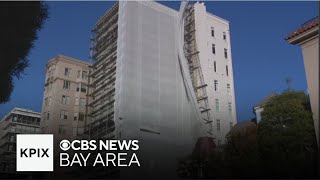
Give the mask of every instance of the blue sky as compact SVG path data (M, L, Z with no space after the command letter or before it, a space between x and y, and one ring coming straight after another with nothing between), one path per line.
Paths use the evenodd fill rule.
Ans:
M307 86L302 55L300 47L288 44L284 39L288 34L297 28L306 21L318 15L318 2L205 2L208 11L229 21L230 25L236 99L237 113L238 121L246 120L253 117L252 107L272 92L281 93L287 86L284 80L287 76L293 79L292 86L294 90L306 90ZM45 66L48 60L56 55L61 54L88 61L89 57L90 37L91 30L94 26L95 22L106 12L114 2L48 2L50 17L46 22L43 29L39 33L39 37L29 57L30 61L30 67L26 69L25 74L22 79L14 81L15 88L10 102L0 105L0 118L6 114L13 108L17 106L31 109L37 111L41 111L45 77ZM175 9L179 9L179 2L162 2L162 3Z

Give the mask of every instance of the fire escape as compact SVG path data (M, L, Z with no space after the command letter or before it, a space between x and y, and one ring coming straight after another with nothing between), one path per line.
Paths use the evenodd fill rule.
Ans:
M203 73L201 67L199 56L199 52L197 48L196 40L195 27L195 18L193 6L191 4L187 4L184 13L184 50L185 55L188 62L192 83L200 110L203 115L203 119L208 127L207 133L211 138L213 135L213 131L212 122L210 115L210 111L206 89L207 85L204 81Z

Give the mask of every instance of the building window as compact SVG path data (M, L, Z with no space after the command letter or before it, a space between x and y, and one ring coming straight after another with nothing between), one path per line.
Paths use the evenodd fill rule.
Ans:
M88 72L86 71L82 71L82 79L87 79L88 77Z
M81 84L81 92L82 92L86 93L87 89L87 85L83 84Z
M70 98L69 96L62 95L62 104L69 104L70 100L69 102Z
M65 134L66 130L65 131L65 126L63 125L59 125L59 134Z
M70 89L71 82L69 81L64 80L63 89Z
M81 70L78 70L77 74L77 78L80 78L81 74Z
M214 90L217 91L218 91L218 80L214 80Z
M215 36L215 32L213 27L211 27L211 36L214 37Z
M224 48L224 55L227 60L228 57L227 53L228 55L227 51L227 50L228 49Z
M78 128L74 127L73 126L72 131L73 136L76 136L77 134L77 129Z
M47 118L45 119L49 120L50 118L50 112L47 112Z
M212 44L212 53L215 54L215 44Z
M78 113L74 113L74 121L78 120Z
M82 90L80 91L86 93L87 91L87 85L81 83L79 84L78 85L76 89L76 92L80 92L78 91Z
M61 110L60 115L60 119L68 119L68 112L63 110Z
M231 84L227 84L227 93L230 93L231 92L230 85Z
M79 104L79 98L75 98L75 105L78 106Z
M226 32L223 32L223 40L226 40Z
M226 65L226 75L228 76L229 75L228 70L228 65Z
M78 85L77 83L76 92L78 92L80 91L81 84L80 82Z
M86 104L86 99L82 98L80 98L80 106L85 106Z
M45 98L44 102L46 103L44 103L46 107L47 105L48 107L48 98Z
M78 120L80 121L84 121L84 113L80 112L79 111L79 116Z
M232 103L230 102L228 102L228 108L230 114L232 111Z
M70 77L71 75L72 69L70 68L65 68L65 76Z
M44 112L43 115L43 120L46 120L46 112Z
M217 131L220 131L221 130L220 123L220 119L218 119L216 120L217 126Z
M230 130L231 130L233 126L233 122L230 122Z
M219 104L219 99L215 99L216 112L217 111L218 113L220 109Z
M217 69L216 68L216 61L214 61L214 71L215 73Z
M221 140L218 140L218 146L221 146Z
M83 134L84 132L84 128L78 128L78 134Z

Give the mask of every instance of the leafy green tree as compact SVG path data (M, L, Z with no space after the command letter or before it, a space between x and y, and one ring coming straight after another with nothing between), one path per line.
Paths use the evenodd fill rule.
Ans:
M1 25L0 32L1 36L0 47L1 51L0 56L0 86L1 84L0 93L0 103L4 103L10 100L10 96L13 90L13 77L21 78L21 75L29 64L28 56L30 52L34 45L34 42L37 38L37 33L39 29L41 29L45 20L48 16L47 7L44 3L37 1L30 2L24 1L19 2L17 1L13 2L5 1L0 3L0 19Z
M309 100L304 92L287 91L280 95L273 97L264 107L262 114L262 119L258 127L258 142L260 157L262 158L264 173L264 177L282 177L287 178L312 177L315 173L315 165L316 143L312 117L312 114L310 110Z

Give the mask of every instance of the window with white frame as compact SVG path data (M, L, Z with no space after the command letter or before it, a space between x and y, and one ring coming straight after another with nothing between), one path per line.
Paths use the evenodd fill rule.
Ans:
M70 97L65 95L62 95L62 104L69 104L70 100Z
M68 111L62 110L60 112L60 119L68 119Z
M72 82L64 80L63 89L70 89L71 83Z
M80 106L85 106L86 104L86 99L84 98L80 98Z
M218 106L220 106L219 99L215 99L215 103L216 111L219 112L220 111L220 107Z
M217 131L220 131L221 129L221 124L219 123L221 123L219 118L218 120L217 118L216 123Z
M74 116L74 121L78 120L78 114L79 113L75 112L73 118Z
M68 77L70 77L72 72L72 69L70 68L65 68L65 72L64 75Z

